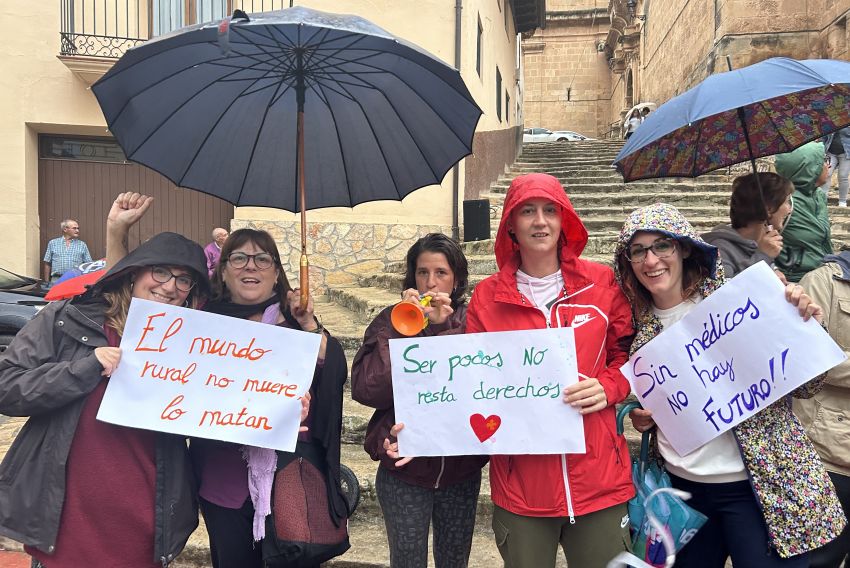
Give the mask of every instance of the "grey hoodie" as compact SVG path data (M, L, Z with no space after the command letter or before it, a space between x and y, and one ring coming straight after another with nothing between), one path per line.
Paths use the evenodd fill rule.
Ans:
M730 278L763 259L769 265L773 263L774 259L759 250L756 241L742 237L730 224L723 224L715 227L710 231L701 235L704 240L718 248L726 277Z

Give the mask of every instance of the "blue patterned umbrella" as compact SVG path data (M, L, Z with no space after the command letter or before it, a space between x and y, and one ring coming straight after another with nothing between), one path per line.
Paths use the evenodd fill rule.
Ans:
M785 58L772 58L741 69L712 75L695 87L658 107L629 139L615 159L615 165L626 181L664 177L694 177L719 168L765 156L789 152L806 143L850 124L850 62L834 60L796 60Z

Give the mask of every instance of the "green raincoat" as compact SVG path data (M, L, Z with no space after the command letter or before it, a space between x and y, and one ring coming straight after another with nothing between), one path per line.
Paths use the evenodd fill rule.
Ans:
M823 265L823 257L833 253L830 231L830 223L825 195L817 189L815 182L821 174L824 166L825 149L821 142L816 141L807 144L789 153L777 155L775 165L777 173L793 182L795 189L793 193L793 211L782 232L783 246L779 256L775 260L775 264L786 276L790 282L797 282L807 273Z

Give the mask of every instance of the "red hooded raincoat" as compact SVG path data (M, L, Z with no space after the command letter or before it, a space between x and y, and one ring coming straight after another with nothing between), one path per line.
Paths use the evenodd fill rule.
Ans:
M494 504L516 514L536 517L579 516L626 502L634 495L630 472L630 459L625 439L616 433L614 405L626 398L631 388L619 368L628 360L628 349L633 337L630 308L609 267L578 258L587 243L588 234L557 179L545 174L532 174L515 178L509 189L495 243L495 253L499 271L476 286L467 314L467 333L517 330L571 326L575 331L579 378L597 378L604 388L609 407L584 417L586 454L492 456L490 472L491 493ZM561 296L551 307L548 322L540 310L517 290L516 272L520 265L519 248L507 234L507 222L513 210L525 201L535 198L549 199L560 205L562 213L562 237L559 242L559 258L565 286ZM558 424L540 424L542 435Z

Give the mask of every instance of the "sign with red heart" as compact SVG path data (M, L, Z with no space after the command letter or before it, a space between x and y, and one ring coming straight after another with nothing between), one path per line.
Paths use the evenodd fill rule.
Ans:
M575 408L564 402L564 388L579 381L573 327L389 339L395 418L406 425L397 437L400 456L524 455L535 454L585 453L583 416ZM541 429L541 424L558 424L558 428ZM579 329L589 329L591 324L585 324Z
M482 414L477 413L470 416L469 420L472 428L475 434L482 443L491 437L492 437L499 428L501 424L501 418L497 415L491 415L485 418Z

